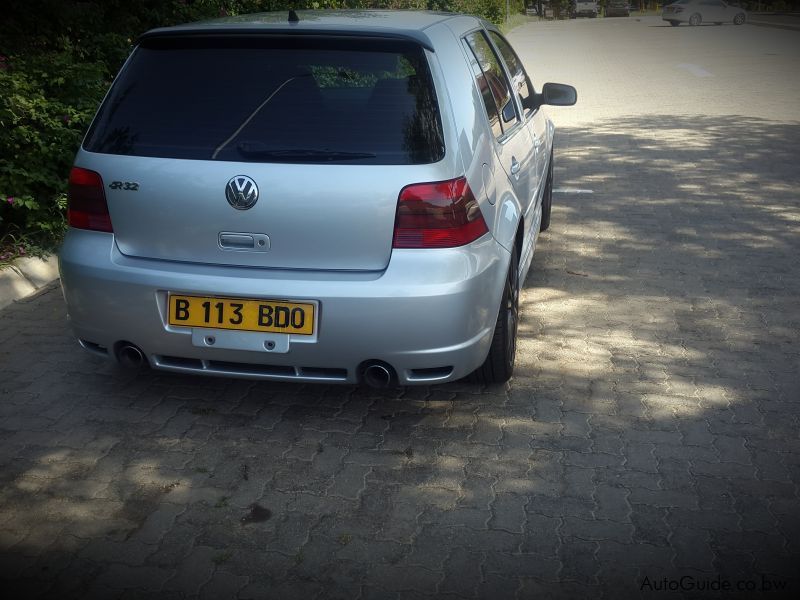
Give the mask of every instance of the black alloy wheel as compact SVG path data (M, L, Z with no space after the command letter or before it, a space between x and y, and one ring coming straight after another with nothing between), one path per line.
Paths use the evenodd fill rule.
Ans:
M512 253L495 328L489 352L482 366L477 369L474 374L477 381L486 384L502 384L510 379L514 370L519 316L519 289L518 258L515 245Z

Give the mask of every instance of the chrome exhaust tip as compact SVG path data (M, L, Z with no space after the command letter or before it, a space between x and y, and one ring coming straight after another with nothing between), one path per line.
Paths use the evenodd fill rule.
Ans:
M137 346L127 342L123 342L118 348L116 354L118 362L124 367L132 369L138 369L145 365L147 362L143 353Z
M362 373L362 381L373 388L385 388L390 386L395 380L395 375L394 371L390 365L377 361L368 361L363 368Z

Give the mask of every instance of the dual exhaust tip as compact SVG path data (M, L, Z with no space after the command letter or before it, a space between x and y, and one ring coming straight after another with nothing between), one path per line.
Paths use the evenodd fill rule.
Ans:
M372 360L364 362L360 369L362 381L369 386L375 388L387 388L396 382L396 374L393 368L387 363L376 360ZM133 344L128 342L123 342L118 345L116 353L117 359L122 366L131 369L139 369L148 364L146 357L140 348Z
M128 342L121 342L118 346L116 353L117 359L122 366L131 369L138 369L148 364L148 362L142 350L135 345Z
M393 368L389 364L382 361L374 360L364 362L360 368L361 376L361 380L369 386L375 388L386 388L396 383L396 374Z

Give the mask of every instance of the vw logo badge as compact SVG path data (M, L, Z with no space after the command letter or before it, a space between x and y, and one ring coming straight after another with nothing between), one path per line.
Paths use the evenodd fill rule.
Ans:
M238 210L245 210L249 209L256 204L259 194L258 188L255 182L249 177L242 175L238 175L231 178L226 185L225 193L228 203L234 208Z

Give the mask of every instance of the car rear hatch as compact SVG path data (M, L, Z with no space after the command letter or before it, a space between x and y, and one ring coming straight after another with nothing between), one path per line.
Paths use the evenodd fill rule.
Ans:
M389 260L399 191L407 184L453 176L443 171L444 144L439 109L424 49L412 40L276 35L216 36L156 37L143 40L116 81L90 130L76 164L101 174L116 241L121 252L130 256L213 264L283 268L377 270L385 268Z

